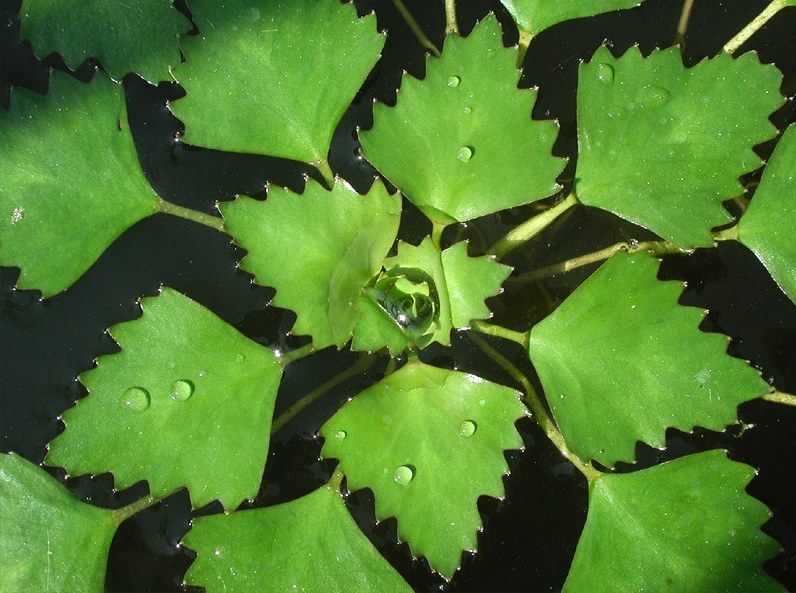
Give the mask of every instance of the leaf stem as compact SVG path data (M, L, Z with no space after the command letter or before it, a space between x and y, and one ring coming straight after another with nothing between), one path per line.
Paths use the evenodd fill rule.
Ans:
M314 353L315 349L313 344L309 343L292 351L285 353L281 353L278 349L275 353L281 365L285 367L291 363L306 357Z
M446 225L434 222L433 223L431 237L433 245L437 248L437 250L441 251L441 243L442 235L446 226Z
M311 163L321 174L325 180L326 180L330 187L334 185L334 179L335 177L333 172L331 169L327 159L323 159Z
M479 320L474 320L471 324L471 329L480 333L509 340L515 342L525 349L527 349L529 337L528 332L522 333L494 324Z
M159 199L155 207L157 212L168 214L195 222L225 233L224 220L220 217L215 216L180 206L176 204L160 199Z
M116 525L119 525L126 520L139 512L156 504L163 500L160 498L150 496L152 495L148 495L130 504L113 510L112 515L112 519Z
M534 237L548 226L557 218L573 206L578 203L575 196L572 192L569 196L554 206L521 224L510 231L489 249L488 254L494 255L498 258L502 258L511 251Z
M271 431L272 435L276 433L282 428L300 412L318 399L328 391L350 378L357 375L366 370L375 363L376 355L368 354L360 357L355 364L331 378L318 387L314 389L297 401L280 415L272 422Z
M442 56L439 50L434 44L426 35L412 15L405 6L402 0L393 0L393 3L421 45L430 51L434 56L438 57Z
M656 256L661 255L679 253L687 253L687 251L668 241L648 241L644 242L619 242L603 249L531 271L510 279L511 283L525 283L567 272L589 264L605 260L621 250L630 253L634 253L642 251L647 251Z
M456 14L455 0L444 0L446 17L446 34L458 34L459 32Z
M761 399L772 402L791 406L796 407L796 396L791 394L775 390L772 393L764 395Z
M548 438L567 460L571 462L584 476L588 482L593 482L604 474L590 464L585 463L574 454L568 447L562 435L548 414L538 394L528 379L515 365L476 334L468 333L467 336L489 357L522 386L526 393L525 401L531 411L532 417Z
M516 65L518 68L522 66L529 46L534 36L534 34L529 31L520 30L517 51L517 56Z
M741 46L769 20L778 12L787 6L786 0L773 0L770 4L756 17L731 39L724 45L723 51L732 54Z
M737 225L734 225L723 230L714 232L712 236L716 241L733 240L738 240L739 236L739 229Z
M674 43L682 47L685 43L685 36L693 6L694 0L684 0L683 6L677 27Z
M335 469L327 484L328 487L331 488L339 494L342 481L344 474L340 468L340 465L338 464Z

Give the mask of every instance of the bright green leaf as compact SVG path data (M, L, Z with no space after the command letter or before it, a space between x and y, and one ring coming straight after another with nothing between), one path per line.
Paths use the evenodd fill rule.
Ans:
M381 307L377 301L369 296L360 296L355 303L356 309L361 312L362 316L355 327L351 346L353 350L374 352L386 347L392 356L397 356L413 343L412 337L407 334L401 324Z
M187 91L187 96L171 105L172 112L186 123L185 142L227 151L265 154L314 163L325 161L334 129L379 57L386 38L377 32L375 15L357 19L355 6L351 3L343 5L337 0L251 0L245 3L211 0L191 1L191 8L200 31L200 36L184 39L183 48L187 61L176 68L173 73Z
M551 121L535 121L530 118L537 92L516 88L520 72L515 68L516 50L503 48L501 28L492 14L479 24L466 39L453 34L447 37L442 58L429 58L425 80L404 77L395 108L380 104L375 105L373 129L360 133L364 156L433 221L446 224L456 221L464 221L550 196L557 191L556 177L566 163L550 154L557 132L557 125Z
M612 466L617 460L633 460L636 441L643 441L655 446L664 446L667 426L689 431L696 425L719 431L737 420L737 404L766 394L770 389L758 372L743 361L725 354L729 338L721 334L700 332L698 328L705 311L676 303L683 287L680 282L656 280L659 261L645 253L630 255L620 252L602 266L564 301L560 307L531 330L529 352L544 388L552 412L568 445L581 459L595 459L606 466Z
M771 157L750 206L739 222L739 240L754 252L789 298L796 303L796 125L791 125L785 132Z
M46 298L66 289L80 277L116 238L136 222L154 213L158 199L142 173L128 126L122 89L99 72L87 86L58 71L52 71L49 95L43 96L21 89L15 89L10 110L0 110L0 265L21 267L21 273L17 285L20 289L39 289Z
M85 593L103 593L107 556L117 525L111 510L101 509L78 501L59 483L44 471L16 454L0 454L0 523L2 530L0 537L0 590L7 592L29 592L70 591Z
M238 244L250 253L241 261L241 268L253 274L257 283L277 288L273 304L295 311L297 315L293 333L312 336L316 349L332 345L340 347L348 341L361 313L353 305L365 286L377 273L397 234L401 210L400 195L389 195L381 182L377 181L366 196L359 195L343 181L336 180L331 193L315 182L309 180L303 194L297 195L286 189L270 186L265 202L243 197L219 205L227 230Z
M713 246L711 229L731 220L721 202L743 192L737 178L763 164L752 148L777 134L767 117L784 102L778 90L783 76L773 65L762 65L754 52L735 58L725 53L685 69L678 47L655 51L645 59L635 46L620 58L614 58L606 47L599 48L590 62L580 66L577 102L579 147L575 191L580 202L607 210L685 248Z
M523 447L522 441L513 424L527 413L515 390L464 373L441 369L416 362L408 364L358 395L337 412L320 430L325 440L321 456L339 459L350 490L372 488L377 519L398 518L398 538L409 543L414 554L425 556L433 569L449 579L460 565L462 550L475 550L481 521L477 506L478 496L485 495L501 498L504 494L502 479L508 468L502 451Z
M747 494L744 489L755 473L753 468L727 459L724 451L712 450L671 461L658 466L628 474L604 475L591 485L588 516L563 591L573 593L586 592L635 593L641 591L665 591L675 593L784 591L783 587L762 570L763 562L777 553L779 546L759 529L770 515L764 505Z
M354 522L337 491L329 487L323 487L303 497L277 506L198 518L182 542L199 554L184 578L187 584L203 586L208 593L249 593L255 591L299 591L322 592L345 591L364 593L411 592L410 588L395 570L377 551Z
M96 367L79 377L90 393L62 416L68 429L50 443L46 463L65 467L72 474L113 472L118 489L146 478L153 496L162 497L182 487L188 487L195 509L218 498L227 510L257 495L266 459L273 408L282 370L273 352L246 338L202 306L171 289L164 287L160 295L141 299L142 317L114 326L108 331L121 347L120 353L99 357Z
M181 61L177 37L192 28L189 21L177 11L170 0L127 0L123 3L104 0L82 0L78 2L66 2L51 0L24 0L20 15L20 34L22 38L31 41L36 55L42 59L54 51L60 54L69 68L74 70L87 58L95 56L113 79L120 80L128 72L136 72L151 83L171 79L169 68Z
M500 0L511 15L519 29L535 35L544 30L554 25L568 20L586 17L633 7L640 5L642 0Z

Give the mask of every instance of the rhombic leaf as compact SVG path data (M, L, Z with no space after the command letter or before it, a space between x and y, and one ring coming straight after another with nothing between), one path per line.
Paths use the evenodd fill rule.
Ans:
M321 456L338 458L349 489L371 488L375 495L375 509L378 520L397 517L399 538L409 543L413 554L425 556L433 569L449 579L460 565L462 550L475 550L481 521L476 501L481 494L501 498L504 494L502 476L508 468L502 451L523 447L522 441L513 424L527 413L515 390L464 373L441 369L413 361L358 395L333 416L320 430L325 440Z
M579 0L500 0L509 12L520 30L528 32L534 35L558 23L573 19L580 18L637 6L641 4L641 0L591 0L587 1Z
M316 163L325 161L334 129L380 55L385 38L376 31L375 15L358 19L353 3L343 5L337 0L252 0L245 3L211 0L196 0L190 4L201 35L184 39L183 48L187 61L175 69L175 76L187 91L187 97L172 104L172 111L186 123L185 142L235 152L259 153Z
M564 301L560 307L531 330L529 352L544 388L548 403L568 445L581 459L595 459L607 467L619 460L632 461L636 442L640 440L655 446L663 446L667 426L690 431L695 425L721 431L737 420L736 405L767 393L770 388L757 371L744 362L726 354L728 338L720 334L699 332L698 327L704 315L703 310L677 305L682 285L674 281L657 281L656 276L659 262L645 253L631 255L618 253L602 266Z
M2 530L0 541L0 590L7 592L29 592L70 591L88 593L102 593L104 589L106 563L110 544L117 527L113 511L94 507L76 500L65 488L43 470L15 454L0 454L0 523Z
M108 329L121 348L120 353L99 357L96 367L79 377L90 393L62 416L68 429L51 442L46 463L65 467L72 474L113 472L118 489L146 479L155 498L187 486L195 509L218 498L227 510L256 495L266 460L273 408L282 370L273 353L246 338L203 307L171 289L164 287L160 295L141 299L142 317Z
M688 456L630 474L603 475L591 485L588 515L564 589L565 593L635 593L639 591L670 591L674 593L715 592L779 592L785 589L762 570L763 562L777 553L779 546L759 529L770 515L764 505L747 494L744 489L755 473L753 468L727 459L723 451L713 450Z
M503 48L501 29L494 16L488 15L466 39L453 34L446 38L442 58L429 58L424 81L405 76L394 108L381 104L374 106L374 128L360 134L364 156L433 221L446 224L456 221L464 221L550 196L557 191L556 178L566 162L550 154L558 129L553 121L531 121L531 113L536 97L535 90L518 90L517 85L520 72L515 68L516 50Z
M42 58L54 52L58 52L73 71L87 58L95 56L113 79L120 80L128 72L136 72L151 83L171 79L169 67L181 62L177 38L191 28L190 22L176 10L170 0L127 0L123 3L104 0L83 0L79 2L65 2L50 0L24 0L21 11L20 38L30 40L37 56Z
M678 47L655 51L645 59L635 46L620 58L614 58L606 47L599 48L589 63L580 66L577 100L579 151L574 192L582 203L608 210L685 248L713 246L711 229L732 219L720 203L743 192L737 178L763 164L752 148L777 134L767 117L784 102L778 90L783 76L773 65L762 65L754 52L735 58L725 53L685 69Z
M301 498L277 506L198 518L182 542L199 554L185 576L185 583L205 587L206 592L245 593L256 591L358 592L363 593L410 592L411 588L371 544L350 516L338 492L331 487L325 486Z
M337 180L330 192L314 181L308 181L304 194L298 195L286 189L270 186L266 201L258 201L244 196L219 205L227 230L238 244L250 253L239 263L241 268L253 274L257 283L277 288L273 304L296 311L297 319L292 332L311 336L316 349L334 345L340 347L348 341L360 314L352 305L368 281L376 275L397 234L401 211L400 195L389 195L381 182L376 181L366 196L359 195L343 181Z
M116 238L135 223L153 213L159 200L142 173L127 122L122 88L98 73L90 84L83 84L55 70L51 75L49 95L43 96L20 89L15 90L10 111L0 110L0 265L21 267L17 288L41 290L44 297L49 297L66 289L80 277Z
M754 252L789 298L796 304L796 125L791 125L785 132L771 157L750 206L739 222L739 240Z

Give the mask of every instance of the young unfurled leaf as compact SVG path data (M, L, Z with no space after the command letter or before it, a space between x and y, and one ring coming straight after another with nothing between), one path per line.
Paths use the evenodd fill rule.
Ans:
M501 28L491 14L466 38L453 35L447 37L442 58L429 58L425 80L404 77L395 108L380 104L375 105L373 129L360 133L364 156L433 221L446 224L456 221L464 221L550 196L557 191L556 178L566 162L551 155L551 151L558 130L554 121L532 121L531 114L537 92L517 89L519 73L515 66L516 50L503 48Z
M192 528L182 542L197 552L197 557L185 576L185 583L204 587L207 593L249 593L255 591L348 591L360 593L410 592L411 588L385 559L381 556L354 522L337 491L325 486L301 498L275 506L195 519Z
M152 495L160 498L182 487L188 487L195 509L217 499L229 510L257 493L267 455L272 414L282 368L271 351L251 341L194 301L166 287L159 296L141 298L142 317L108 329L121 348L121 352L100 357L96 366L79 377L90 393L62 415L67 430L50 443L46 463L65 467L72 474L113 472L118 489L147 479Z
M0 265L21 267L18 288L41 290L44 297L50 297L66 289L84 273L114 240L135 223L154 213L158 199L141 171L128 125L122 88L98 72L90 84L83 84L60 72L52 71L48 96L43 96L21 89L15 89L10 111L0 109Z
M679 282L656 280L659 261L645 253L631 255L620 253L610 259L568 297L558 309L531 330L529 352L544 388L548 403L568 445L581 459L595 459L606 466L612 466L617 460L633 460L636 442L640 440L657 447L664 444L666 427L688 430L698 426L720 431L737 420L737 404L766 394L771 387L761 379L759 372L743 361L725 354L729 338L720 334L700 332L698 328L705 311L677 304L682 287Z
M721 203L742 192L738 177L762 165L752 147L773 137L777 132L767 117L784 102L778 90L783 76L773 65L762 65L754 52L735 58L725 53L689 68L684 67L678 47L655 51L645 59L635 46L620 58L616 58L603 46L580 69L577 95L579 152L574 190L582 203L604 209L648 229L684 248L713 246L711 228L727 223L731 218Z
M753 468L727 459L723 451L712 450L677 459L658 466L628 474L605 475L596 480L590 490L588 516L564 588L564 592L633 593L640 591L670 591L674 593L690 593L698 591L747 592L784 592L784 588L762 570L762 563L777 553L779 545L759 529L770 515L764 505L747 494L744 489L755 473Z
M0 541L0 590L10 592L78 591L88 593L100 593L104 591L105 571L110 544L117 527L113 511L94 507L77 500L63 486L41 469L16 454L0 454L0 523L2 530Z
M238 244L249 252L239 266L254 275L258 284L276 287L275 305L295 311L298 317L292 332L311 336L316 349L334 345L340 347L350 339L352 330L361 315L352 305L364 287L377 273L397 234L401 207L399 194L390 195L381 182L376 181L367 195L360 195L344 182L337 180L330 192L311 180L301 196L282 188L270 187L265 202L243 197L219 205L227 230Z
M180 62L178 36L191 29L190 22L176 10L170 0L127 0L123 2L110 2L106 0L82 0L78 2L65 2L50 0L24 0L20 17L20 34L22 38L31 41L36 55L42 58L54 52L58 52L73 71L87 58L94 57L98 59L107 73L118 82L128 72L135 72L151 83L172 79L168 68Z
M342 4L336 0L254 0L244 3L213 0L196 0L190 4L201 35L185 39L183 45L187 61L174 69L175 76L187 91L187 96L171 105L172 112L186 123L185 142L229 151L265 154L316 163L326 159L333 132L367 75L378 59L386 38L377 32L375 15L357 19L354 4Z
M522 441L514 426L514 422L528 413L515 390L464 373L441 369L416 362L408 364L358 395L337 412L320 430L325 440L321 456L337 458L351 491L367 487L374 491L377 519L398 518L398 538L409 543L412 553L426 557L433 569L449 579L460 565L462 550L476 550L476 536L481 523L476 501L480 495L504 496L502 477L508 470L503 450L522 448Z
M556 0L552 1L546 0L500 0L511 15L520 30L535 35L548 28L558 23L573 19L586 17L633 7L640 5L642 0Z
M751 249L765 266L777 283L793 302L796 302L796 125L791 125L784 133L771 157L749 207L739 222L739 241Z

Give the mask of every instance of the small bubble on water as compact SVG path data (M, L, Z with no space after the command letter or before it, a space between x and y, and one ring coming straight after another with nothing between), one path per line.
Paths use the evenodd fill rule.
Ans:
M458 87L462 79L458 76L450 76L447 83L449 87Z
M471 420L465 420L460 423L459 429L459 435L466 438L472 436L476 431L477 427L475 423Z
M133 411L142 412L148 409L150 405L150 396L147 390L140 387L130 387L123 392L119 400L120 403L125 407Z
M187 380L181 379L173 383L170 394L171 398L176 401L186 401L193 395L194 389L193 383Z
M410 483L414 477L414 470L408 466L402 465L395 470L394 475L394 481L402 485L406 485Z
M468 162L472 158L473 154L473 149L468 146L463 146L458 149L456 156L457 159L463 162Z

